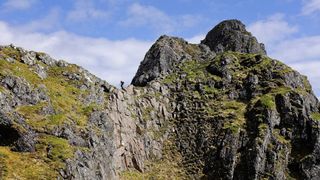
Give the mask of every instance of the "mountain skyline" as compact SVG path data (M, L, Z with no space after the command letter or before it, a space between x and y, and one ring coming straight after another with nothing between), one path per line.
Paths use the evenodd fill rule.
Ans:
M12 43L33 50L46 52L58 59L64 59L70 62L78 64L89 70L101 78L115 85L122 80L129 84L145 54L150 47L153 41L163 34L182 37L190 42L197 43L204 38L205 34L218 22L225 19L239 19L246 23L248 29L257 37L259 41L265 44L269 57L282 60L303 74L307 75L313 86L315 93L320 97L320 86L318 69L320 68L320 37L319 30L320 0L283 0L261 1L257 2L250 0L240 2L229 0L224 2L203 0L199 1L183 0L167 3L163 1L159 2L137 1L119 0L66 1L12 0L1 1L0 32L2 36L0 44L4 45Z

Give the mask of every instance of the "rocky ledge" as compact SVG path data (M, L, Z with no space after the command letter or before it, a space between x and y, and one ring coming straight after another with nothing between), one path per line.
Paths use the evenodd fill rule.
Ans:
M0 179L7 179L197 179L316 179L320 177L320 105L312 90L307 78L279 61L268 57L264 48L245 28L239 20L228 20L221 23L212 29L200 44L191 44L180 38L161 36L147 53L130 85L124 89L117 89L80 67L61 60L55 60L45 53L28 51L12 46L0 46Z

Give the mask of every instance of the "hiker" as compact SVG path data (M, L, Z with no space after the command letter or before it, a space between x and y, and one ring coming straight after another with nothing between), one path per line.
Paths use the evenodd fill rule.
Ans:
M120 81L120 85L123 90L124 90L124 86L123 88L124 84L124 81Z

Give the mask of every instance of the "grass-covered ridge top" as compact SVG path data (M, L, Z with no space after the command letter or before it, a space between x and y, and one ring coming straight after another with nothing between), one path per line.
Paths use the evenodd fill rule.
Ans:
M301 75L280 61L270 58L265 55L255 54L250 54L227 51L219 54L213 59L194 59L188 60L177 65L176 69L170 74L163 78L163 82L166 84L174 83L180 80L185 80L192 84L199 83L205 84L209 81L221 82L225 79L231 79L232 83L242 83L252 76L256 76L259 81L263 81L270 84L270 86L260 87L263 93L274 92L278 88L289 90L310 92L311 88L310 84L305 76ZM296 78L297 83L289 81L294 78Z

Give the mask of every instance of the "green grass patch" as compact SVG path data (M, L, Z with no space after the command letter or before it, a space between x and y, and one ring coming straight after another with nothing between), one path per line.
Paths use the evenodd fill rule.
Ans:
M271 90L271 94L279 94L284 95L288 93L292 92L292 89L288 87L282 86L280 87L274 88Z
M320 121L320 113L318 112L313 112L315 113L311 113L311 118L316 121Z
M51 146L51 150L47 150L52 152L49 154L49 158L53 160L54 161L65 161L65 160L73 157L74 149L68 142L66 139L59 138L54 136L46 136L41 139L40 138L40 142L48 146Z
M285 137L280 134L280 130L278 129L273 129L273 134L272 132L273 135L277 140L279 142L282 144L288 144L289 142L289 140L285 139Z
M162 81L162 82L166 84L170 84L174 83L177 79L177 75L174 73L172 74L170 74L165 77Z
M309 92L313 89L312 88L309 82L307 77L305 76L303 76L303 80L304 88L307 89L305 90Z
M43 132L47 130L52 130L57 127L64 124L64 123L68 123L68 121L65 114L44 115L41 114L40 110L49 104L45 103L38 103L37 105L33 105L21 106L16 109L16 111L24 117L29 125L35 129L40 132Z
M241 123L237 121L233 121L235 122L226 122L223 127L223 129L227 129L231 130L231 131L233 134L238 133L240 128L241 128Z
M146 106L148 107L143 108L142 115L142 119L143 121L147 121L151 120L151 114L153 110L154 109L150 106Z
M1 70L0 75L4 76L8 75L13 76L22 77L27 80L27 81L33 85L36 85L41 84L42 80L39 77L35 72L31 71L29 66L20 62L10 63L4 60L1 60L0 63L0 68Z
M57 171L52 167L43 159L35 153L27 153L15 152L11 151L9 147L0 147L0 179L34 179L38 180L53 179L57 179L58 175Z
M204 90L206 93L207 94L211 94L215 95L220 93L220 90L219 90L213 87L205 86L204 85Z
M82 108L82 112L85 116L89 117L93 111L97 110L101 110L103 108L95 103L92 103L90 104L89 105Z
M261 105L266 108L271 109L275 109L276 107L275 101L275 97L274 96L270 94L265 94L267 95L263 95L260 99Z
M5 91L5 90L1 85L0 87L0 93L4 93Z
M245 122L245 117L246 105L243 103L235 101L226 101L219 105L220 106L218 111L216 112L216 116L221 116L223 117L228 121L224 123L223 128L223 129L227 130L227 129L231 130L232 133L238 133L241 128L244 128L246 121Z
M37 151L40 155L42 159L46 160L46 161L53 169L57 170L65 167L65 161L74 157L74 153L76 149L75 147L71 146L67 140L62 138L60 138L53 136L48 135L44 135L39 138L39 144L36 145L36 149Z
M206 68L209 64L209 62L203 61L205 62L201 62L193 60L189 60L189 61L184 62L180 67L182 71L186 73L186 78L188 81L195 82L198 80L203 80L208 78L209 77L209 73L206 70Z

